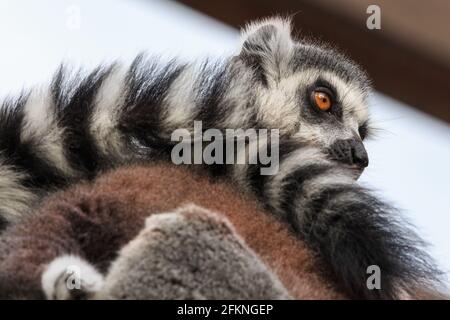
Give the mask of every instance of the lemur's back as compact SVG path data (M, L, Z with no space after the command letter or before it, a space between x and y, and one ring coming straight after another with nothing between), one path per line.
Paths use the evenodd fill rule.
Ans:
M137 235L149 215L173 211L184 204L192 203L225 216L248 245L279 278L294 299L336 299L345 297L321 271L320 265L301 241L295 238L284 224L262 209L259 203L252 197L233 190L232 185L223 181L212 181L209 176L194 173L186 168L163 164L148 166L125 167L111 172L101 177L92 184L80 185L48 198L36 214L25 219L23 223L12 227L0 240L0 291L12 293L15 285L15 294L19 297L39 297L41 275L46 265L59 256L70 253L82 256L105 271L120 248Z
M268 212L262 209L261 205L252 197L233 189L231 184L221 181L214 181L206 175L196 174L186 168L160 164L154 166L125 168L101 178L96 185L95 192L107 197L114 196L132 206L148 208L151 213L162 212L169 212L182 204L193 203L221 214L228 218L245 241L278 276L294 298L303 299L335 299L344 297L321 272L321 267L312 254L289 230L289 226L281 222Z

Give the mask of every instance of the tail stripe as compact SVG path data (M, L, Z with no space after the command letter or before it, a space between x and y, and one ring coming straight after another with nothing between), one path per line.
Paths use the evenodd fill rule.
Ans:
M162 125L165 114L165 106L164 101L172 84L187 66L182 64L177 64L173 61L162 67L156 62L149 65L142 55L136 58L129 70L126 82L127 91L121 117L119 121L119 128L127 137L129 146L136 147L138 152L142 152L141 147L147 148L151 152L166 148L168 143L165 129Z
M298 197L303 194L304 187L308 185L307 182L325 173L330 170L330 166L325 164L312 164L301 167L299 167L285 177L282 182L283 186L280 195L280 208L285 215L286 213L289 223L295 228L296 226L295 219L298 209L294 205Z
M197 118L198 120L202 120L204 128L223 128L227 126L223 122L230 111L231 113L230 106L224 105L226 95L229 87L230 81L228 71L225 64L212 64L209 62L205 62L201 69L199 79L196 90L198 95L197 99L198 109L199 107Z
M80 80L81 76L77 74L70 78L66 69L61 67L54 80L52 86L53 97L56 108L58 123L63 129L63 141L69 162L80 171L84 172L87 177L92 177L99 170L100 155L93 136L91 135L90 128L95 102L96 95L103 82L114 68L111 66L106 68L100 67L96 69L86 77Z
M65 183L64 175L50 163L40 156L39 145L42 143L35 137L26 140L22 140L22 133L25 122L25 114L24 107L29 99L29 94L23 94L16 100L7 99L0 108L0 152L2 156L4 164L21 171L24 175L22 182L24 187L38 188L44 185L51 187L60 186Z

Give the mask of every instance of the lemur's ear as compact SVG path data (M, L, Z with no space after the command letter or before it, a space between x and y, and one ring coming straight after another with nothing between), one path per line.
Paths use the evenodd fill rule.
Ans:
M291 35L291 21L285 18L277 17L263 20L249 24L242 30L242 44L239 56L243 62L255 70L261 78L266 84L272 81L276 81L288 71L288 63L291 58L294 45Z

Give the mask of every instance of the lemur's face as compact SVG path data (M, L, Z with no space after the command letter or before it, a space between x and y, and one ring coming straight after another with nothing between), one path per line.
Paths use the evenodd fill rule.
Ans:
M270 125L279 128L283 134L321 148L330 158L354 169L359 175L368 164L368 157L362 141L367 137L369 128L368 97L370 90L369 82L364 72L353 62L331 49L312 44L292 40L289 20L271 19L246 27L242 47L239 57L250 67L261 85L257 96L258 106L261 110L261 118Z

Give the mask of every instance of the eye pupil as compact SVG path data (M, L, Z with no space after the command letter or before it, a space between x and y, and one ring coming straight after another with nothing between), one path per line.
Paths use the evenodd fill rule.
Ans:
M327 93L322 91L314 91L314 102L317 108L321 109L319 110L328 111L331 107L331 99Z

